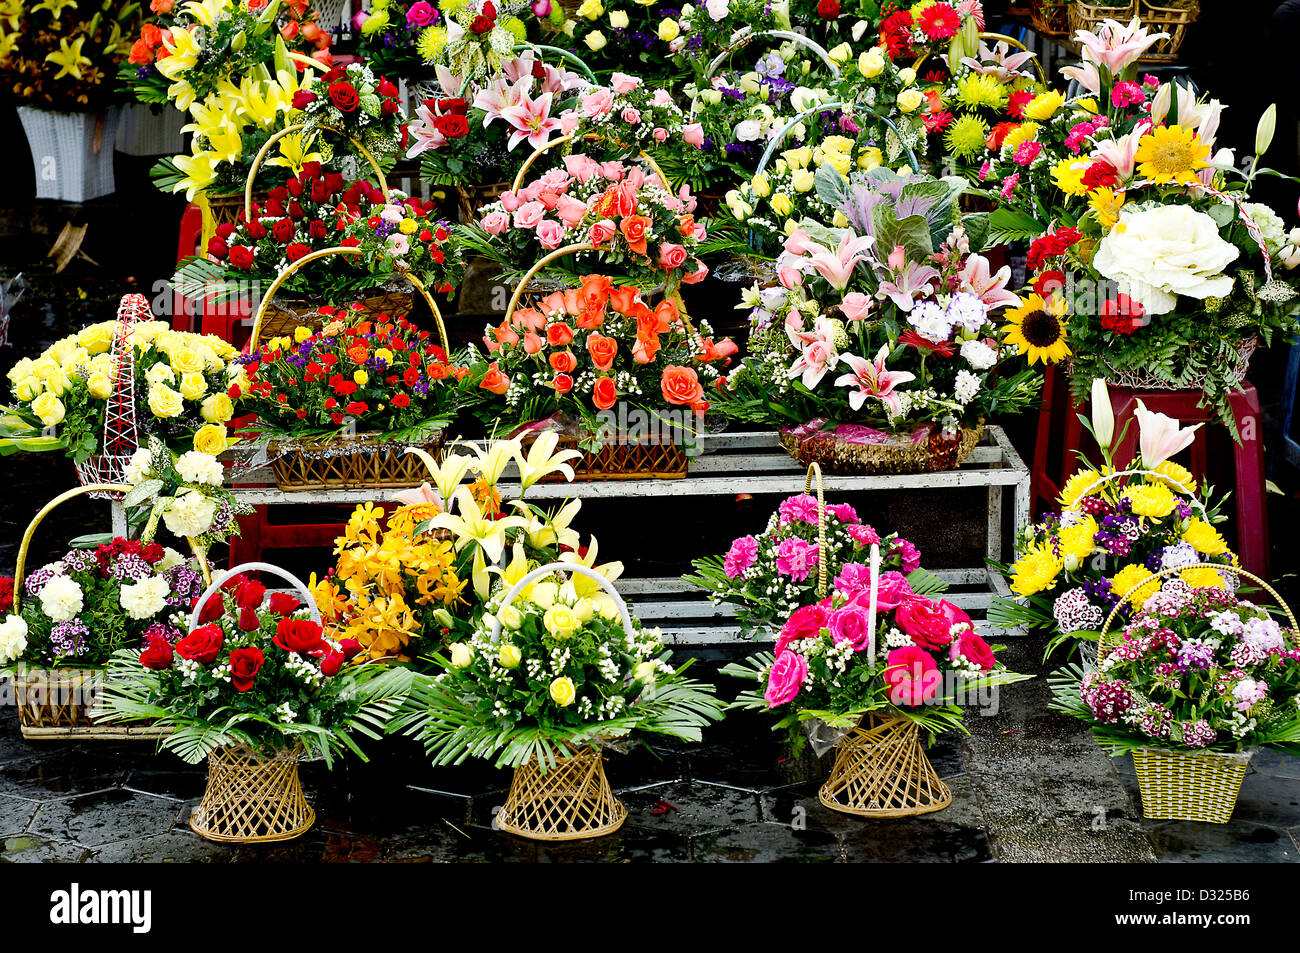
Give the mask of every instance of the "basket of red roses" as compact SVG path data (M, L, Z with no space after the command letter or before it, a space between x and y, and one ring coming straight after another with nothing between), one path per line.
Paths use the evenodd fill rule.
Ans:
M209 775L205 795L191 816L190 827L206 839L230 843L252 843L288 840L305 832L314 823L314 812L306 801L297 771L301 760L318 756L328 765L345 749L361 754L352 734L377 738L410 686L405 671L366 664L349 664L361 649L355 642L328 640L308 588L293 575L265 563L248 563L224 572L199 597L189 618L186 635L174 644L153 638L141 652L126 650L115 655L109 667L110 682L104 698L105 716L126 721L152 718L171 731L161 744L192 764L208 759ZM254 571L278 576L293 585L294 592L272 591L243 573Z

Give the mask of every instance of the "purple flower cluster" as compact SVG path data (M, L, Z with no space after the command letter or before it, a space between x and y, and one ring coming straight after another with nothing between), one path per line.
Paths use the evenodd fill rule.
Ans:
M145 630L142 637L141 646L146 647L153 638L160 637L166 639L169 644L175 644L182 636L181 630L172 625L162 622L155 622Z
M1182 643L1177 654L1177 663L1180 669L1185 672L1193 668L1202 669L1209 669L1213 661L1213 647L1197 639L1189 639Z
M152 577L154 573L152 565L146 560L136 554L126 553L115 558L110 565L108 571L111 577L119 581L128 580L137 581Z
M1193 722L1185 722L1182 726L1183 741L1189 747L1198 749L1208 747L1215 739L1217 733L1204 719Z
M74 619L58 623L51 629L51 643L56 655L65 658L78 656L86 651L86 638L89 634L89 629L81 619Z
M25 581L24 587L27 595L32 596L37 596L44 587L46 583L56 575L53 569L43 567L29 574Z

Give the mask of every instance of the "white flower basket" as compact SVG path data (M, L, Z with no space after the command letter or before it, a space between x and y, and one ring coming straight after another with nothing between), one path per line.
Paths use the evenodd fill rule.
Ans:
M172 155L187 151L186 137L180 129L188 119L188 115L168 105L156 112L148 104L132 103L125 106L122 110L116 138L116 151L133 156L159 156Z
M38 199L82 202L115 192L113 162L120 108L115 105L100 113L57 113L20 105L18 112L29 143L35 166Z

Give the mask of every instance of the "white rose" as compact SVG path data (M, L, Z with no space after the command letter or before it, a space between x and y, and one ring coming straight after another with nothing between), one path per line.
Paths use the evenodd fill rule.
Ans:
M762 134L762 127L759 121L751 119L747 119L737 124L733 132L734 138L740 142L754 141L760 138Z
M1221 272L1240 255L1239 249L1219 236L1218 227L1210 216L1186 206L1174 205L1123 214L1119 223L1100 243L1092 264L1103 276L1116 282L1150 314L1163 314L1175 310L1178 294L1200 299L1227 296L1233 288L1234 278Z
M217 502L192 489L180 495L172 502L163 514L163 520L168 530L178 537L196 537L210 530L217 507Z
M120 604L131 619L140 620L151 618L164 608L170 590L167 580L160 576L154 576L132 584L122 585L120 592Z
M42 587L39 597L43 613L53 622L62 622L71 620L83 609L84 601L82 589L75 580L63 575L58 575L51 579Z
M205 484L215 486L221 485L224 475L223 465L212 455L191 450L186 452L179 457L176 464L177 471L186 483Z
M6 664L19 658L26 649L28 628L26 622L21 616L9 615L0 624L0 664Z

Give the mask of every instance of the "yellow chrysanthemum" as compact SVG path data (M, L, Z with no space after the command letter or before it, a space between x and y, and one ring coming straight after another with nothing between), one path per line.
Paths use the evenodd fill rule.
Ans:
M1159 474L1170 488L1189 496L1195 492L1196 482L1194 476L1186 467L1172 461L1165 461L1154 469L1155 473Z
M1023 122L1003 139L1003 150L1012 152L1025 142L1035 140L1041 127L1039 123L1033 122Z
M1073 509L1078 501L1095 488L1101 489L1097 486L1100 475L1091 469L1079 470L1069 478L1062 489L1060 497L1060 502L1065 509Z
M1009 310L1004 314L1009 323L1003 327L1006 342L1016 345L1019 354L1028 354L1031 365L1040 360L1045 364L1061 361L1071 353L1066 340L1068 328L1065 316L1066 304L1062 299L1050 295L1046 301L1035 292L1023 299L1020 307Z
M962 115L950 125L945 135L945 145L950 154L959 158L973 158L985 150L988 131L987 123L976 115Z
M1189 185L1197 182L1196 171L1208 167L1209 146L1200 142L1194 131L1175 125L1158 127L1140 139L1135 157L1140 173L1155 184L1166 184L1172 182Z
M957 81L957 97L959 102L968 109L988 108L993 109L1000 109L1006 104L1008 95L1005 87L994 76L978 73L973 73Z
M1061 559L1049 547L1040 545L1026 552L1011 568L1012 578L1009 586L1017 595L1028 596L1053 586L1057 577L1064 567Z
M1132 595L1126 600L1129 605L1139 607L1152 595L1159 591L1161 584L1160 578L1153 578L1149 570L1137 564L1131 564L1123 568L1112 577L1111 590L1116 596L1123 597L1132 591Z
M1059 189L1068 195L1075 195L1080 196L1088 194L1088 189L1083 183L1083 177L1091 163L1088 159L1067 159L1060 160L1052 169L1052 178Z
M1193 516L1181 539L1188 543L1198 552L1204 555L1213 556L1220 555L1228 551L1226 542L1221 535L1212 525Z
M1060 92L1053 90L1038 95L1024 108L1023 115L1026 119L1040 121L1049 120L1065 103L1065 98Z
M1220 588L1224 586L1224 578L1218 570L1205 567L1183 569L1179 574L1179 578L1194 588Z
M1062 529L1059 534L1060 547L1063 554L1081 560L1090 555L1095 547L1094 537L1099 528L1095 519L1091 515L1087 515L1076 522Z
M1096 216L1098 222L1103 228L1108 230L1114 227L1119 221L1119 215L1126 202L1124 191L1102 186L1093 191L1089 203Z
M1128 499L1133 513L1139 516L1160 519L1172 513L1178 503L1178 498L1164 483L1131 485L1124 490L1123 497Z
M440 27L432 26L425 29L420 35L416 43L416 50L424 61L429 64L437 63L447 44L447 31Z

